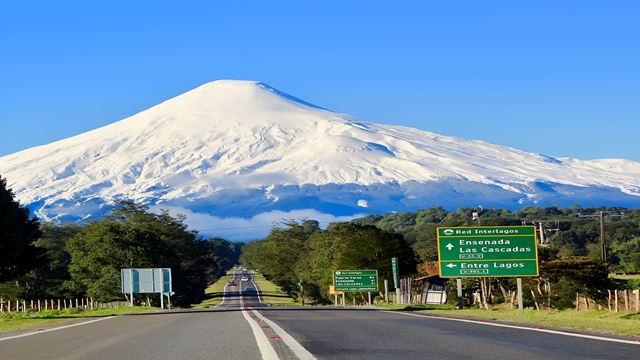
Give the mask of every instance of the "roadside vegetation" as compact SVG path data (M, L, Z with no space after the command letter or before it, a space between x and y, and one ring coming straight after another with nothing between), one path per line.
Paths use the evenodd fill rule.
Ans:
M205 293L204 298L201 302L193 305L192 307L198 309L208 308L217 306L221 303L223 299L224 289L226 284L233 278L233 274L237 268L237 266L235 266L229 270L221 277L216 281L205 289Z
M569 329L625 336L640 336L640 314L632 312L609 312L593 310L577 311L573 309L545 311L538 311L531 309L526 309L522 312L516 311L502 307L495 307L488 311L483 309L475 308L468 308L461 310L456 310L453 305L405 305L383 304L377 307L390 310L409 311L429 315L482 320L495 320L510 323L528 325L533 325L540 327Z
M273 306L292 306L299 305L300 302L285 292L278 286L265 278L262 274L252 271L255 283L260 292L262 301ZM205 292L205 298L201 303L193 305L193 307L198 309L215 307L222 302L225 285L233 278L233 272L238 268L235 267L228 271L226 275L222 277L217 281L209 286Z
M329 287L332 283L332 269L377 269L382 280L391 278L391 257L400 258L400 268L407 276L415 271L418 260L411 248L400 235L381 230L374 226L351 223L332 223L324 230L320 229L317 221L308 220L300 222L288 222L273 230L266 239L249 243L243 249L241 263L250 268L255 269L293 298L299 298L301 294L299 284L303 285L306 303L325 304L330 303L332 297L329 293Z
M91 298L97 302L107 302L125 300L125 295L121 293L120 272L122 268L166 267L171 268L174 295L172 301L174 306L188 306L203 300L207 286L225 274L227 270L237 263L240 253L240 244L217 238L203 238L195 231L189 230L182 216L172 217L167 212L151 213L147 207L125 201L118 203L110 213L102 219L79 224L73 223L41 223L29 214L29 210L17 203L5 180L0 176L0 254L6 254L0 257L0 304L9 300L64 299ZM158 305L158 297L139 294L134 299L137 304L146 303L150 300L152 305Z
M129 307L131 306L121 306L119 307L89 310L82 310L77 308L62 310L51 310L36 312L22 312L6 313L0 314L0 332L4 332L20 330L35 329L42 327L84 318L100 317L120 315L143 312L155 310L154 308L139 306Z
M254 277L254 282L259 290L262 301L273 306L290 306L301 305L300 301L288 294L275 284L267 279L261 273L252 272Z

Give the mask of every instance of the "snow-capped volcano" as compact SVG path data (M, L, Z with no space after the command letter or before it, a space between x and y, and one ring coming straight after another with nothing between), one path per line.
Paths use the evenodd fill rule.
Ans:
M470 141L405 127L372 123L317 107L258 82L222 80L206 84L121 121L74 137L0 157L0 175L7 178L19 200L43 218L77 219L99 216L117 199L132 199L146 204L185 209L190 212L222 217L248 218L265 212L310 209L333 215L413 210L434 205L451 207L484 205L514 208L527 205L610 204L640 206L640 163L626 160L581 160L551 157L478 141Z

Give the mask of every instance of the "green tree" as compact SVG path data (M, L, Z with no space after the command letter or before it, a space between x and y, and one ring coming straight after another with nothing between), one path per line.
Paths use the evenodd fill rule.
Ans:
M7 186L6 180L0 176L0 282L12 280L24 275L38 266L43 262L42 251L35 246L35 242L41 236L38 220L30 217L28 208L23 207L14 200L14 196L11 190Z
M80 232L81 228L79 225L72 223L61 224L47 223L41 223L41 229L42 235L36 243L36 247L43 250L46 260L43 264L25 276L25 291L27 297L36 298L36 297L49 298L74 297L82 294L71 292L63 286L64 282L70 280L68 269L71 257L67 249L67 241Z
M74 291L85 291L88 295L104 301L121 298L120 287L120 269L134 267L168 267L172 269L173 290L177 294L172 298L180 305L186 305L202 300L208 280L207 274L213 271L214 264L211 260L211 249L206 242L198 240L195 232L188 230L183 217L173 218L165 212L158 214L148 213L147 208L126 201L102 220L91 222L69 241L67 247L72 259L68 267L72 279L65 284Z

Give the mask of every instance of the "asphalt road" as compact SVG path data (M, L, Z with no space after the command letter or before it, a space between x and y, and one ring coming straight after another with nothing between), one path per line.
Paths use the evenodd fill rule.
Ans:
M574 359L640 359L640 343L634 345L548 334L510 328L503 328L437 319L403 315L375 310L349 310L322 308L301 310L293 308L285 309L270 308L260 311L268 318L276 322L318 358L337 359L490 359L494 360L559 359L567 360Z
M234 275L235 286L226 285L224 301L214 309L197 311L178 311L120 316L72 327L6 340L2 339L16 334L0 334L0 359L20 360L25 359L220 359L336 359L551 359L640 359L640 345L619 343L479 324L404 315L376 310L323 307L288 308L270 307L262 303L250 274L239 271Z
M228 287L229 295L222 307L208 311L178 311L155 314L149 313L114 317L89 324L0 342L0 359L12 360L27 359L89 359L93 360L136 359L234 359L260 359L260 353L249 324L244 318L240 309L240 298L235 287Z

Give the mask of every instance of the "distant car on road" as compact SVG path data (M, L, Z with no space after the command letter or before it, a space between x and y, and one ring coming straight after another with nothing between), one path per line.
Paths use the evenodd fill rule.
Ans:
M246 277L242 277L241 281L248 281L248 278Z
M255 288L251 287L248 287L244 289L244 292L257 292Z
M232 286L236 286L237 284L236 282L232 280L233 281L229 281L227 285Z

